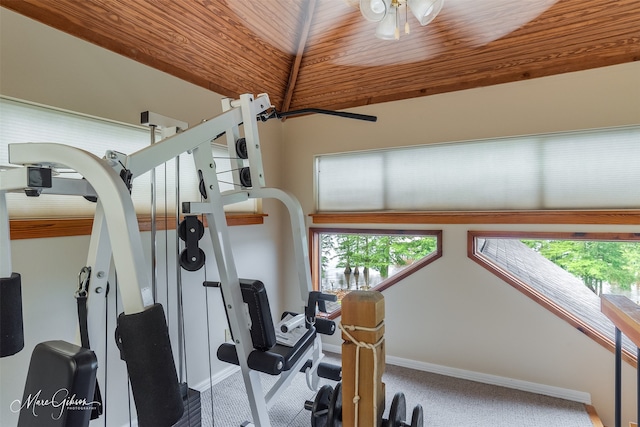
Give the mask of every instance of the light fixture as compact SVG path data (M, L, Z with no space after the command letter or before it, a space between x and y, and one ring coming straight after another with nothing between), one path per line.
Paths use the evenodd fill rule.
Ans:
M399 11L400 7L405 7L405 33L409 35L409 23L407 17L409 8L419 22L423 26L427 25L436 17L443 7L444 0L360 0L360 10L365 19L374 22L379 22L376 31L376 36L381 39L388 40L397 40L400 36L400 26L399 19L401 15Z

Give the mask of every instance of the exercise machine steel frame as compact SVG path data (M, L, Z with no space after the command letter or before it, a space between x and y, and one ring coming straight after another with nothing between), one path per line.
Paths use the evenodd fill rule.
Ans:
M106 289L111 256L118 276L125 315L139 313L154 302L137 219L130 193L130 181L185 152L191 153L202 180L200 187L203 200L183 204L183 213L201 214L206 217L220 279L229 324L235 343L254 422L257 427L270 426L267 410L274 404L280 392L291 383L294 374L300 371L308 359L312 360L311 367L306 368L308 387L318 389L317 368L323 356L320 338L316 337L313 345L294 367L283 373L274 386L265 394L262 389L258 372L249 369L246 358L253 349L224 211L224 205L254 198L272 198L283 202L289 213L293 232L295 261L297 265L301 308L305 305L312 287L304 218L300 204L290 193L274 188L266 188L257 125L258 119L273 108L266 93L260 95L242 94L238 100L224 99L222 114L129 155L109 150L102 159L83 150L61 144L45 143L9 144L9 159L12 164L24 166L0 170L0 247L2 255L0 271L2 277L11 275L9 222L5 192L24 192L28 194L74 194L97 198L97 203L86 266L91 268L90 282L93 290L100 287ZM233 172L234 189L221 193L210 143L226 133L230 159L237 158L235 143L240 135L242 125L246 142L252 185L248 188L242 185L238 171ZM104 298L88 298L89 334L97 337L104 329ZM50 173L57 168L69 168L79 173L84 179L58 178Z

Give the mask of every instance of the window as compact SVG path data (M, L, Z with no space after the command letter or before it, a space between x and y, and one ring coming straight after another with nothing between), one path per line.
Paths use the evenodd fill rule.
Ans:
M373 290L382 291L423 267L434 261L442 255L440 231L410 230L314 229L310 229L311 234L314 288L323 292L336 295L339 300L335 303L327 303L327 309L331 317L339 316L341 300L346 294L354 290Z
M322 155L315 158L315 191L317 212L408 211L457 211L575 209L628 209L640 206L640 187L627 184L640 182L640 169L636 167L635 160L640 157L640 126L624 127L452 143L434 144L401 148Z
M605 293L623 294L636 303L640 302L640 236L635 234L573 233L510 233L470 232L470 257L475 261L607 348L614 349L614 324L600 312L600 294ZM627 361L635 362L636 346L625 337L622 342Z
M0 167L8 165L8 144L27 142L50 142L61 143L85 149L101 158L108 149L130 154L150 144L150 132L148 127L124 124L9 98L0 97ZM38 197L27 197L23 194L7 194L10 218L92 217L95 205L80 197L42 194ZM157 213L175 212L175 191L176 185L175 160L156 168ZM190 155L182 154L179 161L180 179L180 194L182 200L199 201L200 197L194 163ZM151 197L151 172L136 177L133 183L132 196L136 210L139 215L149 214ZM226 147L215 144L212 148L216 157L217 169L222 172L219 176L221 191L232 189L231 166ZM226 207L228 211L256 213L258 204L254 200ZM72 173L62 169L59 173Z

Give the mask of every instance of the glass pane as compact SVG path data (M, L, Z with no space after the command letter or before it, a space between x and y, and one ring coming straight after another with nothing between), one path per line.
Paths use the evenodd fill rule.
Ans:
M505 271L508 277L515 277L535 293L540 294L565 310L581 322L613 341L614 326L608 318L601 312L599 295L604 293L625 295L635 303L640 303L640 242L615 242L592 240L530 240L487 238L477 240L478 254L491 260L492 264ZM634 354L636 349L626 337L623 344L625 348Z
M349 292L355 290L374 290L382 286L394 276L437 251L437 237L432 235L407 234L337 233L318 233L320 260L320 290L325 293L336 294L339 300L335 303L327 303L327 309L329 313L340 308L341 300Z

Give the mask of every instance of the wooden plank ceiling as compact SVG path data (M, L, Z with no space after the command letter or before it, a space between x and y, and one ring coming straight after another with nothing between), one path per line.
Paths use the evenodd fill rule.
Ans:
M341 109L369 104L429 95L635 61L640 60L640 0L446 0L440 15L429 26L421 27L413 16L401 10L401 29L407 19L412 30L409 35L402 34L399 41L381 41L374 36L376 24L365 21L360 15L356 0L0 0L0 5L75 36L226 96L237 96L241 93L268 93L276 108L282 111L305 108Z

